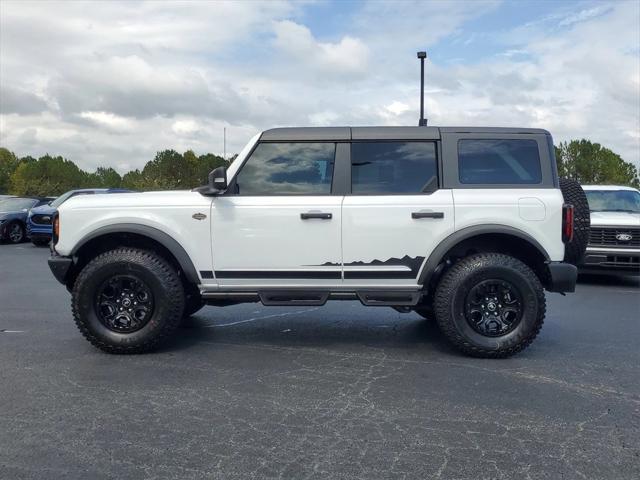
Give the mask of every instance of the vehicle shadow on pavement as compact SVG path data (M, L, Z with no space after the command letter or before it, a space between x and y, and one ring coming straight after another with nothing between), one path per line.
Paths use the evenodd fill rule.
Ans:
M606 286L632 288L640 288L640 276L605 274L588 274L584 273L579 275L578 280L578 284L584 284L598 286Z
M334 345L348 345L374 347L403 348L414 346L425 347L435 353L455 353L439 330L435 321L431 319L426 320L413 313L382 316L378 314L369 318L338 318L334 315L327 316L322 308L309 312L285 312L281 314L269 315L247 321L237 320L237 324L211 321L216 315L216 307L209 307L190 318L186 319L175 340L166 345L162 351L180 350L204 342L218 343L268 345L282 347L326 347Z

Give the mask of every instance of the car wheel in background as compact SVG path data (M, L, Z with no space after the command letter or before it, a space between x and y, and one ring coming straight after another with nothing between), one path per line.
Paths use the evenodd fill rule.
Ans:
M568 262L575 265L579 265L582 261L588 244L590 227L590 211L586 195L579 183L570 179L560 178L560 186L564 199L565 203L573 205L574 209L574 227L572 240L565 245L565 252L564 261Z
M75 323L83 335L95 346L106 352L120 354L148 352L156 348L162 343L172 337L179 325L183 315L185 296L182 283L174 267L162 257L150 251L123 247L100 254L84 267L75 282L72 291L72 307Z
M23 225L19 222L11 222L7 227L6 232L7 238L11 243L16 244L23 242L25 238L25 229Z

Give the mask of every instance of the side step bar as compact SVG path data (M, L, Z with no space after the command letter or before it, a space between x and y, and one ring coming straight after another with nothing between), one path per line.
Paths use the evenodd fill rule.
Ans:
M287 291L282 291L275 290L271 291L263 291L259 292L259 297L264 306L281 306L285 305L300 306L321 306L325 304L329 296L329 291L295 291L291 290Z
M357 295L362 304L368 306L415 306L419 302L422 292L418 291L365 291L357 291Z
M329 300L359 300L364 306L388 306L392 307L405 306L415 306L419 302L422 295L422 291L390 291L376 290L348 292L334 292L318 290L290 289L292 290L264 290L256 292L201 292L202 298L212 304L221 306L249 302L260 302L266 306L322 306Z

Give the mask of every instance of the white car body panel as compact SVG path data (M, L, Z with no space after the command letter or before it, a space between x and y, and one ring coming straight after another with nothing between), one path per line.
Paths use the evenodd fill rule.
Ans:
M510 188L500 189L469 189L453 189L453 194L455 206L455 229L459 230L478 225L501 225L517 229L531 236L544 248L552 261L562 261L565 251L564 244L561 239L562 212L563 198L560 189L514 189ZM545 208L543 216L540 204Z
M410 267L386 266L378 264L393 259L399 260L405 257L418 260L418 265L423 265L430 252L445 238L454 232L454 209L452 191L443 189L428 195L372 195L362 196L356 195L346 196L343 205L343 259L345 266L345 285L377 285L381 283L380 279L348 278L348 271L410 270ZM416 287L419 271L410 278L385 280L385 284L397 286L402 285ZM442 212L444 218L430 218L412 219L412 212Z
M211 210L211 233L213 253L213 272L256 271L297 271L335 272L339 275L341 271L341 196L270 196L266 197L222 196L214 199ZM247 279L217 278L220 285L252 285L256 280ZM335 284L341 280L296 279L296 284L315 284L328 285ZM301 213L331 213L332 219L301 219ZM266 285L287 283L285 279L267 279L259 279ZM328 262L335 265L331 266L323 265Z
M212 259L208 240L210 236L210 220L208 215L212 199L190 191L164 191L160 192L126 193L115 195L85 195L73 197L62 204L58 210L60 217L60 237L55 250L61 255L70 255L74 247L86 236L100 228L120 223L133 223L158 229L175 239L187 252L197 270L210 270ZM197 213L207 214L206 220L196 220L191 216Z

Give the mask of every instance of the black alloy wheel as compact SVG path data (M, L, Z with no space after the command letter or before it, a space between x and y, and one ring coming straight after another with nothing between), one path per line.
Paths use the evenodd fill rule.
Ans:
M154 297L149 287L140 279L133 275L116 275L107 279L98 290L96 294L96 313L103 325L112 331L122 333L132 333L144 327L153 315L154 307Z
M473 287L467 295L465 306L465 315L468 322L473 329L482 335L490 337L497 337L505 335L512 331L519 323L522 317L522 297L518 289L512 283L499 279L488 279L480 282Z

